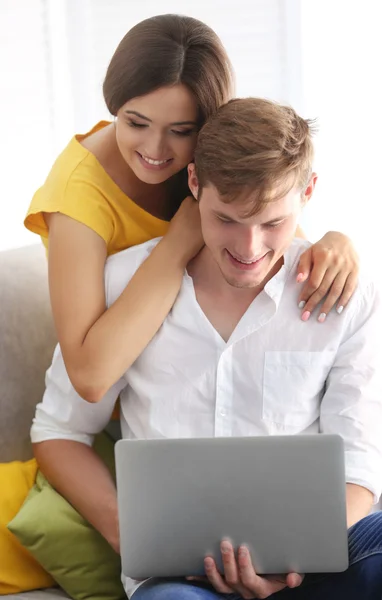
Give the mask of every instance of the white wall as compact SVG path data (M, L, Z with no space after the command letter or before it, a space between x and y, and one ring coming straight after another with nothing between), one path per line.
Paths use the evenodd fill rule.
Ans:
M317 238L330 228L346 232L353 238L361 253L364 265L371 268L377 276L381 275L378 241L381 235L380 220L382 197L379 173L382 167L382 126L381 111L382 77L382 38L381 33L382 5L378 0L348 1L309 0L301 2L303 93L303 105L306 116L317 117L320 131L316 141L316 165L319 175L318 187L305 220L305 228L312 238Z
M38 186L45 176L47 166L52 159L53 154L51 129L52 119L51 94L46 57L46 34L44 23L43 2L39 0L0 0L0 104L1 114L0 147L1 182L0 203L1 214L0 223L0 249L21 245L36 239L21 226L31 193Z

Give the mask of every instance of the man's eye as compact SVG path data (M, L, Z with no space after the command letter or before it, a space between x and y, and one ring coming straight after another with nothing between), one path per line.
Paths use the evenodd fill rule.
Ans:
M275 223L267 224L264 226L268 229L273 229L277 227L283 223L283 221L282 221Z

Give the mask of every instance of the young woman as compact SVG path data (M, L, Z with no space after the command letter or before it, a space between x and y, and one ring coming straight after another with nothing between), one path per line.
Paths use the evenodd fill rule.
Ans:
M113 123L100 122L88 134L75 136L56 161L45 183L34 196L25 223L30 230L40 234L49 250L49 278L52 308L58 338L69 377L77 392L88 401L97 403L134 361L155 334L170 310L179 290L184 267L203 246L197 204L187 195L186 166L192 159L199 129L214 112L233 95L231 64L218 37L208 26L192 18L173 15L162 15L145 20L131 29L120 43L109 65L103 88L106 105L115 119ZM336 302L340 313L352 294L357 276L357 258L349 240L341 234L329 233L301 258L298 281L308 280L298 300L306 303L302 317L306 319L320 300L328 293L320 312L326 314ZM106 256L163 234L163 239L129 284L118 301L105 312L103 275Z

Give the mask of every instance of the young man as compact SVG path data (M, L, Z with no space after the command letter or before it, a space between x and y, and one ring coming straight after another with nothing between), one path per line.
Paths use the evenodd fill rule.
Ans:
M366 516L382 491L382 389L380 364L381 311L379 295L371 282L361 281L347 311L310 325L292 319L298 300L293 282L295 266L307 243L293 238L301 211L313 192L317 177L312 172L313 151L310 125L291 109L257 98L229 102L200 132L194 165L189 166L189 186L199 204L205 247L188 266L176 304L155 337L124 376L97 405L86 404L70 386L59 349L49 371L43 404L38 406L31 435L41 467L56 488L118 548L115 488L91 450L92 436L107 425L116 399L120 393L122 434L129 438L244 436L313 433L339 433L345 441L350 561L348 572L325 577L314 583L294 573L281 579L257 576L244 549L235 558L232 546L222 543L224 575L219 574L212 558L205 563L208 586L192 581L147 581L134 592L134 600L212 600L231 593L240 598L268 598L276 594L286 598L380 600L382 589L382 513ZM118 254L108 260L105 276L107 304L115 302L134 273L155 245L154 241ZM98 497L87 497L91 477L97 480ZM129 594L135 589L133 581L125 582ZM65 482L70 471L70 485Z

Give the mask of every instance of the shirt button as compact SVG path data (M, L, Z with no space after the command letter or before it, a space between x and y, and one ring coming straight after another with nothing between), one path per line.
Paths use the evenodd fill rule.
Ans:
M226 414L226 410L222 409L220 412L220 415L223 417L225 417L227 413Z

